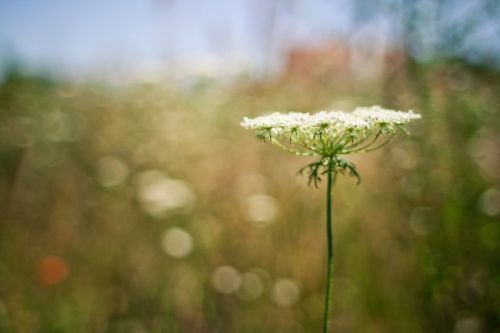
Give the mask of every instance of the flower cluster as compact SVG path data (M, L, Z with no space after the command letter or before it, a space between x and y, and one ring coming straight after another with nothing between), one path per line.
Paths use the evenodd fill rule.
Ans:
M247 129L255 130L259 139L274 144L287 151L302 156L320 156L319 160L306 167L312 173L317 173L321 168L325 168L336 173L348 171L352 175L359 177L353 165L338 156L357 152L370 151L377 149L388 143L395 133L407 133L405 124L415 119L421 119L420 115L411 111L405 112L386 109L378 106L358 107L351 113L340 111L321 111L314 114L293 112L285 114L277 112L252 119L245 117L240 124Z
M422 117L418 114L414 114L411 110L407 112L397 111L385 109L379 106L373 106L371 107L359 107L354 110L353 114L373 124L391 123L396 124L402 124L410 122L412 120L419 119Z
M406 112L384 109L378 106L356 108L352 113L348 113L340 111L321 111L315 114L303 113L290 113L284 114L278 112L252 119L245 117L241 123L244 128L257 131L257 137L298 155L311 156L315 155L322 156L332 156L348 154L355 152L373 150L375 145L382 139L386 139L399 131L407 133L403 125L415 119L419 119L420 115L411 111Z

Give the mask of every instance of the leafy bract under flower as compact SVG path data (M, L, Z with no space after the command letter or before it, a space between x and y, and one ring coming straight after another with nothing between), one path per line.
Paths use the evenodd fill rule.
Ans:
M379 106L357 108L351 113L340 111L321 111L314 114L293 112L284 114L277 112L252 119L245 117L241 123L244 128L255 130L259 139L276 145L283 149L298 155L311 156L331 157L357 152L374 150L386 144L393 135L398 132L407 133L404 125L412 120L421 118L419 114L385 109Z

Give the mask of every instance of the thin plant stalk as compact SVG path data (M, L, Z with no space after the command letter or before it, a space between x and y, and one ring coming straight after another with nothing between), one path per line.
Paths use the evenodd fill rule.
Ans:
M327 282L325 296L324 312L323 325L323 333L328 333L330 325L330 315L332 299L333 277L333 265L334 253L333 242L332 199L332 189L334 180L333 177L333 173L331 167L329 167L327 173L327 210L326 214L327 234Z

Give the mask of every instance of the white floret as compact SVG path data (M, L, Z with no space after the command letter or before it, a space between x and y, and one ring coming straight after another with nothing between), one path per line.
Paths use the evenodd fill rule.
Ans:
M373 106L369 107L360 107L356 108L353 112L354 115L372 123L378 123L401 124L410 122L412 120L419 119L422 117L418 114L414 114L411 110L407 112L385 109L379 106Z
M340 111L321 111L310 116L310 124L314 126L328 125L338 129L361 128L368 127L370 124L363 119L355 116L349 113L344 112Z
M370 124L365 120L352 114L340 111L321 111L312 115L308 113L296 113L296 112L285 114L277 112L267 115L254 118L253 119L244 117L241 124L244 128L251 129L269 129L273 128L292 129L299 129L304 130L319 126L329 126L335 129L362 128L370 126Z
M422 117L410 111L406 112L385 109L379 106L358 107L351 113L340 111L321 111L314 114L293 112L289 113L276 112L255 118L244 117L241 123L242 127L257 131L259 137L296 154L307 154L329 156L333 154L342 154L360 151L374 145L381 137L391 135L399 131L407 133L401 125ZM363 142L370 140L376 138L363 148L359 149Z
M282 128L291 128L303 126L307 121L308 116L309 118L309 113L291 113L285 114L277 112L271 114L258 117L252 119L250 118L244 117L241 124L244 128L251 129L259 129Z

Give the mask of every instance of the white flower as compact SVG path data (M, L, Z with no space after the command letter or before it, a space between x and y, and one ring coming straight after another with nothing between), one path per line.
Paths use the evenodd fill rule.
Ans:
M321 111L312 115L308 113L298 113L294 112L285 114L278 112L252 119L245 117L241 123L242 127L249 129L302 129L311 128L324 125L339 129L368 127L370 124L361 117L357 117L352 114L340 111Z
M242 127L256 131L259 139L272 143L294 154L309 156L314 155L325 157L330 157L362 151L368 151L378 148L384 138L388 139L397 132L407 132L403 125L422 116L411 111L405 112L385 109L379 106L357 108L351 113L340 111L321 111L315 114L291 112L286 114L277 112L251 119L244 117L241 123Z
M251 129L279 128L292 128L300 126L304 126L310 117L309 113L300 113L292 112L287 114L283 114L279 112L276 112L271 114L259 117L252 119L244 117L241 124L244 128Z
M341 130L361 128L367 128L370 124L363 119L359 117L354 116L348 113L340 111L321 111L309 117L309 122L311 126L322 126L322 125L331 127L335 129Z
M379 106L374 106L370 107L360 107L356 108L353 112L354 115L374 124L386 123L391 124L401 124L410 122L412 120L419 119L422 117L418 114L416 114L411 111L406 112L390 110L385 109Z

